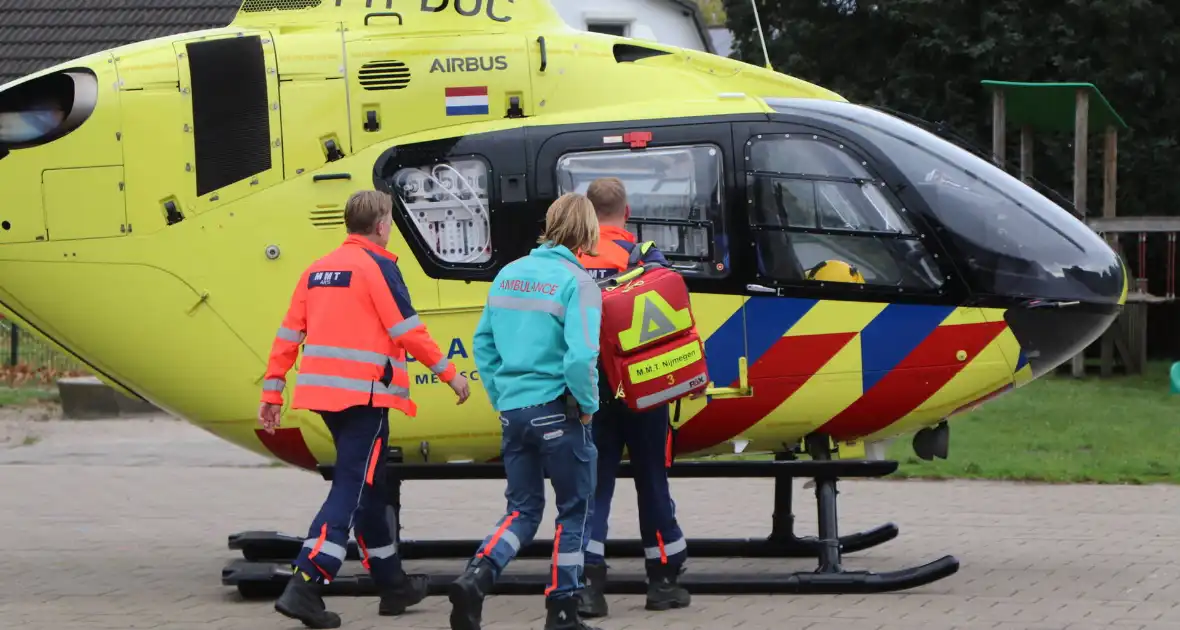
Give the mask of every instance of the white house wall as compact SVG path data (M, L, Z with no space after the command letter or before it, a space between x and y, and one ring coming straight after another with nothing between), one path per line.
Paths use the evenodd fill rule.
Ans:
M691 15L686 14L685 10L675 3L665 0L552 0L555 8L569 25L578 29L589 30L589 25L598 23L626 25L625 36L637 39L643 39L696 50L707 50Z

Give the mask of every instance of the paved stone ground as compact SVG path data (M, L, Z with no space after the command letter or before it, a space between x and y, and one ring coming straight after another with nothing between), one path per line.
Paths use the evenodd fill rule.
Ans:
M328 486L312 474L281 468L188 425L168 419L67 422L46 420L53 412L21 413L0 409L0 527L4 533L4 570L0 572L0 628L55 630L143 628L177 630L291 630L302 627L274 613L269 602L242 601L234 589L220 586L220 569L236 555L225 547L226 535L246 528L302 532ZM933 585L900 593L869 596L696 596L690 610L647 614L639 596L611 597L612 617L597 624L604 630L835 629L1155 630L1180 629L1180 488L1065 486L984 483L848 482L841 486L842 529L846 533L891 519L901 527L901 537L880 547L844 558L848 567L887 570L920 564L951 552L963 562L959 573ZM502 482L425 482L407 485L405 518L408 538L480 538L502 510ZM682 523L690 536L761 536L768 530L771 484L761 480L674 480ZM394 619L377 617L373 598L331 597L328 603L345 617L345 628L446 629L448 605L444 597L431 597L410 614ZM492 597L485 608L486 630L541 629L543 613L540 597ZM617 495L612 534L637 536L633 491L624 483ZM772 566L767 561L695 561L692 571L736 571ZM814 532L814 502L799 500L796 509L802 532ZM815 566L807 560L780 563L804 571ZM537 537L552 537L553 526L548 523Z

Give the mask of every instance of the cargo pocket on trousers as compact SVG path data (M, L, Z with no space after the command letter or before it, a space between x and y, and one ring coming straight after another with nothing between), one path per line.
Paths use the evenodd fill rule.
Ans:
M597 456L597 449L593 439L592 429L592 425L583 425L578 417L573 417L570 421L573 426L570 430L570 440L573 453L578 460L583 463L589 463L596 462Z

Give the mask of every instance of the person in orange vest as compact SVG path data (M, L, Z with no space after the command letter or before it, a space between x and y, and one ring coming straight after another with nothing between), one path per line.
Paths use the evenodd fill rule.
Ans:
M354 529L363 561L380 593L379 615L398 615L427 596L428 576L405 574L395 544L397 524L387 522L384 467L389 433L388 415L391 408L414 418L417 406L410 400L407 351L453 389L462 405L469 397L469 384L444 355L416 314L397 264L397 257L386 249L392 228L392 198L373 189L354 193L347 202L344 220L349 235L340 247L312 264L302 274L271 349L258 417L265 430L272 433L279 426L287 375L303 345L302 360L295 383L291 408L318 412L333 437L337 455L331 488L294 563L294 573L274 607L278 612L311 628L338 628L342 622L338 614L327 610L320 593L321 585L335 578L345 558L350 529Z
M645 609L656 611L687 607L691 601L689 592L677 583L687 556L687 545L675 515L675 506L670 495L667 467L671 465L670 424L668 404L640 413L633 411L615 397L599 364L601 408L596 416L594 436L599 455L595 500L590 520L587 526L584 571L585 588L580 593L579 615L589 618L602 617L609 613L603 589L608 575L604 556L608 520L617 473L625 445L634 471L634 480L637 493L641 536L645 549L645 569L649 580ZM655 263L670 266L663 254L652 244L638 244L635 236L624 228L631 215L625 188L619 178L599 178L590 184L586 194L595 207L600 227L597 257L579 257L590 275L601 280L627 269L632 250L640 248L639 264Z

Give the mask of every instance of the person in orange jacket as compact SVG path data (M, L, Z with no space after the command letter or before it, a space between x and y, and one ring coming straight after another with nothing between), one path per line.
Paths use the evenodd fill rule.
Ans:
M312 264L301 276L271 349L258 416L265 430L272 432L279 426L286 376L303 346L302 361L295 383L291 408L313 410L322 417L335 442L337 456L331 488L294 563L294 573L274 609L313 628L339 628L340 615L327 610L320 593L321 584L333 580L344 562L350 529L355 529L357 544L380 594L379 615L398 615L427 596L428 577L405 574L395 544L397 524L387 522L383 474L389 433L388 414L392 407L413 418L417 408L410 398L406 350L454 390L461 405L469 398L469 384L444 355L415 312L394 255L386 249L392 227L392 199L384 193L369 189L352 194L345 208L345 223L349 235L340 247Z

